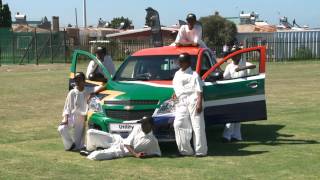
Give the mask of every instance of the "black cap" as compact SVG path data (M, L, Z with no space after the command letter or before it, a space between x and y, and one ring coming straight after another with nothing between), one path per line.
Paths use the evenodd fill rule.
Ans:
M145 116L140 120L137 122L142 124L146 123L151 123L149 124L153 125L153 118L149 116Z
M78 79L85 80L85 76L83 72L77 72L75 75L74 79Z
M106 53L106 48L104 47L99 47L101 46L97 47L95 50L95 53Z
M191 56L187 53L183 53L179 55L178 60L181 62L190 62L191 60Z
M196 21L196 15L192 13L189 13L186 18L187 23L188 22L192 21Z

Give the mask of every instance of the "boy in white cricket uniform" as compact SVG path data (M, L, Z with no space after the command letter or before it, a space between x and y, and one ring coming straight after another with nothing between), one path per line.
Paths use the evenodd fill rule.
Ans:
M175 41L175 46L181 46L186 45L199 46L203 48L205 48L207 47L203 41L202 40L202 29L201 25L197 23L196 17L195 14L189 13L191 14L188 14L186 19L187 21L187 25L182 25L179 30L178 34Z
M152 118L143 118L140 122L142 126L135 126L134 128L127 138L123 139L119 134L113 134L97 130L91 129L87 131L87 151L81 151L80 154L83 155L88 155L87 158L93 160L107 160L129 156L133 155L134 157L141 158L151 156L161 156L160 148L157 140L152 131ZM99 148L104 148L104 150L96 150Z
M226 79L232 79L244 77L248 76L250 73L250 69L254 69L256 66L252 64L241 59L241 55L237 55L232 58L232 63L228 64L225 70L223 75L225 80ZM241 131L241 127L240 123L227 123L225 126L222 137L223 137L224 141L229 142L232 140L239 141L243 140L242 139ZM240 48L235 46L232 50L231 53L241 49Z
M69 151L72 150L80 150L84 144L83 139L85 123L85 119L87 114L88 106L88 101L91 95L95 91L87 89L84 85L85 83L85 76L81 71L80 73L76 73L75 77L75 81L76 85L74 89L70 90L67 96L64 107L63 114L63 119L58 128L58 131L61 135L65 150ZM73 129L74 131L71 137L70 130Z
M178 149L181 155L185 155L190 156L190 155L201 156L207 156L207 145L203 112L203 97L202 92L203 82L197 73L192 71L191 66L191 59L190 55L186 53L182 53L179 57L179 61L180 69L176 73L173 80L173 86L175 94L174 93L173 98L178 98L178 103L176 106L176 110L174 124L175 136ZM193 151L190 142L193 135L193 141L195 152Z
M113 63L112 59L108 54L107 56L106 48L98 47L97 48L95 52L96 56L101 62L111 75L114 75L115 73L115 67ZM98 65L98 64L93 61L95 60L91 60L89 63L88 68L87 66L86 78L90 79L90 75L91 73L94 77L94 74L100 73L98 74L103 74L102 70Z

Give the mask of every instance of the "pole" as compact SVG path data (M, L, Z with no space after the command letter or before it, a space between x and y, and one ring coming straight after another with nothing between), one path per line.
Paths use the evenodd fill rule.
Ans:
M83 0L83 18L84 28L88 27L87 26L87 22L86 11L86 0Z
M40 64L39 63L38 60L38 56L37 43L37 38L36 27L35 29L35 34L34 32L35 38L35 53L36 61L36 65Z
M53 65L53 52L52 39L52 31L50 28L50 38L49 36L50 40L50 50L51 62Z
M78 28L78 21L77 12L77 8L75 8L75 18L76 24L76 28Z
M64 53L65 59L65 63L67 63L67 52L66 47L67 49L66 42L66 32L65 27L63 32L65 33L63 33L64 39Z

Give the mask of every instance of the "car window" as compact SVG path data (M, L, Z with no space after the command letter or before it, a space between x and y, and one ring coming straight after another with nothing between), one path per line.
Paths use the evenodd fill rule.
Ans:
M144 81L151 80L172 80L176 71L179 69L178 56L174 56L170 55L166 56L132 56L127 59L116 74L114 80L122 81L125 80L146 80ZM191 56L192 68L195 71L196 61L196 56Z
M201 70L200 74L201 76L205 74L205 72L206 72L211 68L211 64L210 59L207 54L204 54L202 57L201 66Z

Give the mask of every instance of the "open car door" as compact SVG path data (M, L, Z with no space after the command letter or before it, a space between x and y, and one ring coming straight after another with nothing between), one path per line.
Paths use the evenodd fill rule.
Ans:
M85 75L87 72L87 68L90 61L94 61L97 65L98 63L98 68L101 68L103 73L101 76L102 78L89 80L88 76L87 78L86 76L86 82L85 86L88 87L92 87L105 85L108 79L112 79L110 74L100 61L92 54L88 52L81 50L75 50L72 57L72 62L70 70L69 89L69 90L73 88L75 86L74 77L77 71L78 72L83 72Z
M266 56L265 54L266 50L264 46L260 46L258 47L248 48L237 51L225 57L212 66L202 77L205 83L203 92L204 94L204 114L207 124L214 124L234 122L239 122L261 120L266 120L267 118L265 91L265 60ZM251 65L255 65L255 68L250 70L246 69L247 72L245 76L232 79L231 78L227 79L223 77L223 73L227 65L232 62L232 58L241 55L241 60L250 63Z

